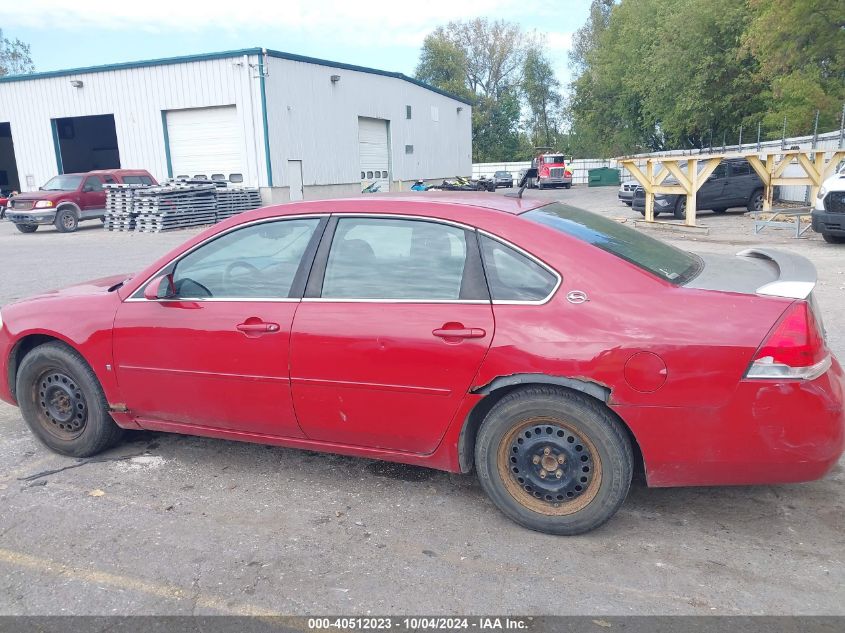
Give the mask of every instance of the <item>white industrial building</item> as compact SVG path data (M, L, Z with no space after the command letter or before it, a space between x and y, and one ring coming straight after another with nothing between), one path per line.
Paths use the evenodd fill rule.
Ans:
M266 202L355 195L376 181L381 191L405 189L416 179L434 180L471 173L471 107L467 102L401 74L256 48L251 49L0 78L0 189L27 191L35 189L56 174L118 167L147 169L158 179L182 176L222 176L261 188Z

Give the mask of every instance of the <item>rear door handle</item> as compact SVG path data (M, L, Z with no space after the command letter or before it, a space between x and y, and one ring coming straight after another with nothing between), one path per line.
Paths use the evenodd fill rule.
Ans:
M443 328L439 328L432 331L433 336L447 339L452 338L483 338L486 334L486 330L479 328L461 328L455 329Z

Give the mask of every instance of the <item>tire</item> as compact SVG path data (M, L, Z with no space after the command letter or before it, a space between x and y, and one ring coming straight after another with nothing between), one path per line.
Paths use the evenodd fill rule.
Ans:
M660 212L659 210L655 208L653 211L653 217L656 218L659 216ZM645 217L645 211L644 209L640 211L640 212L643 217Z
M542 182L538 180L537 183L537 189L539 190L543 190L544 186Z
M33 434L44 444L55 452L75 457L87 457L97 454L119 442L124 432L110 417L106 398L93 371L78 353L59 342L38 346L25 356L17 372L16 387L17 400L23 417Z
M727 212L727 208L716 208L712 210L715 213L719 214L723 214Z
M835 235L828 233L823 233L822 236L825 242L833 244L840 244L845 243L845 236Z
M571 183L567 184L565 184L564 187L567 191L568 190L571 188Z
M753 192L746 206L747 210L750 212L757 212L762 211L763 207L763 190L758 189Z
M686 196L680 196L676 202L673 214L676 219L682 220L686 219Z
M30 224L15 224L16 229L22 233L27 233L25 234L34 233L38 229L38 225Z
M61 209L57 211L54 223L57 230L62 233L75 232L78 227L78 219L75 212L70 209Z
M508 394L490 410L479 429L475 449L475 462L481 486L500 511L519 524L530 529L551 534L572 535L583 533L599 527L616 513L626 498L632 478L633 460L632 448L620 423L604 405L584 394L548 386L526 387Z

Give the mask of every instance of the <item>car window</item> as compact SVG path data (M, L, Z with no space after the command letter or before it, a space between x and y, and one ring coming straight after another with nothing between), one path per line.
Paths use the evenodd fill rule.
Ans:
M495 239L482 235L480 239L483 262L492 299L496 301L542 301L549 296L557 284L557 276L527 256Z
M718 165L709 178L710 180L722 178L726 177L727 170L725 165L726 164L722 163Z
M104 178L103 179L106 184L114 184L117 182L116 181L112 176L106 175L102 177Z
M427 300L459 300L467 256L465 231L460 228L429 221L373 218L342 218L338 222L327 261L321 296L325 298L344 299Z
M535 209L521 215L526 219L548 226L599 248L631 263L673 284L680 285L695 277L702 269L701 259L693 254L670 245L606 217L575 207L559 203L553 203L546 206Z
M731 175L736 176L743 176L750 175L752 171L750 164L745 161L731 164Z
M89 176L85 181L83 187L83 191L93 192L102 191L103 189L101 180L97 177L93 176Z
M295 276L306 248L320 220L315 218L274 221L257 224L232 231L203 245L179 260L174 269L174 284L179 298L222 298L233 299L266 298L288 298Z

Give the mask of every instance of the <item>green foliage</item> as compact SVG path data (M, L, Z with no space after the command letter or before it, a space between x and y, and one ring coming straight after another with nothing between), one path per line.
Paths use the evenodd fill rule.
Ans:
M19 39L12 40L4 37L2 29L0 29L0 76L32 73L35 69L31 56L30 46Z
M785 115L789 134L811 133L816 110L821 110L820 130L836 128L845 96L845 6L838 0L622 0L617 4L604 0L593 0L589 21L575 35L571 61L577 75L573 83L570 112L574 151L581 155L617 155L665 148L696 147L721 143L723 135L735 144L740 125L746 130L746 139L754 135L759 121L766 131L779 136Z
M522 160L530 158L536 144L553 145L560 139L562 119L560 87L540 40L533 34L525 33L517 24L477 18L467 21L455 21L436 29L425 38L415 74L417 78L473 102L473 161L480 162Z

